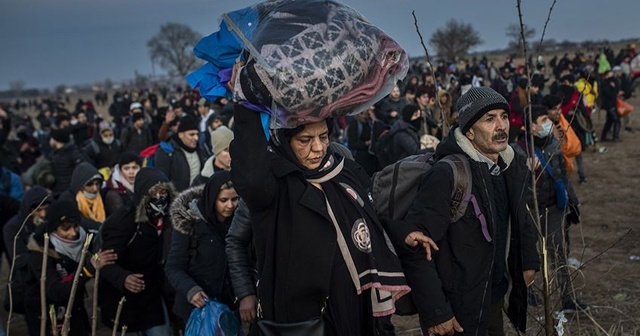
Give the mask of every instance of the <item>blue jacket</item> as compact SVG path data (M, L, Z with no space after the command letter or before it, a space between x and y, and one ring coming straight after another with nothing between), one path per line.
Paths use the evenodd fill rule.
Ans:
M0 195L9 196L17 200L17 201L21 201L23 196L23 188L21 180L19 176L6 168L1 168L0 173Z

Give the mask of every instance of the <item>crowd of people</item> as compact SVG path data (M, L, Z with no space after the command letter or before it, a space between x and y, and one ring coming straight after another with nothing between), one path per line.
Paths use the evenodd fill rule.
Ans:
M568 225L580 223L579 200L573 188L572 174L577 171L579 184L587 182L582 153L589 149L601 153L623 139L622 131L634 131L627 116L623 127L616 103L633 95L629 62L636 54L633 45L616 55L606 47L596 55L576 53L575 57L528 60L533 70L530 76L509 57L499 69L485 59L468 61L464 68L441 61L432 69L421 62L413 62L409 75L385 98L358 115L321 121L290 129L273 130L267 140L258 114L224 97L209 102L192 90L130 90L113 94L106 116L97 113L91 101L80 101L72 108L61 99L43 99L29 105L6 105L0 110L2 251L14 262L12 313L24 315L31 336L40 334L40 277L46 272L46 301L57 308L47 327L62 326L74 276L80 271L71 320L71 335L87 335L91 327L85 305L85 284L100 270L98 298L102 324L111 329L116 321L134 335L168 335L183 329L192 311L213 299L229 306L244 323L266 320L288 323L320 319L327 335L394 335L390 317L394 311L393 302L408 293L416 305L424 333L502 335L502 309L517 328L524 330L527 304L539 304L539 296L529 288L540 268L536 242L538 233L546 236L558 274L562 310L573 312L589 309L574 292L565 264L570 263ZM369 201L371 177L388 165L413 155L432 153L435 165L422 177L417 197L404 219L381 217ZM439 160L461 154L472 167L468 214L452 221L453 170ZM538 214L548 211L547 224L537 230L524 205L534 204L526 183L530 173L540 177L536 183ZM83 244L89 232L96 235L91 257L78 268ZM600 110L607 120L599 137L590 120ZM268 334L267 324L251 327L251 333ZM47 249L47 264L41 264Z

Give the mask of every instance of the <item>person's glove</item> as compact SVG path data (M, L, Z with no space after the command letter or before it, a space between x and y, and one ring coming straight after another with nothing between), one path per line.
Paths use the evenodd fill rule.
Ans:
M570 205L568 215L567 213L566 219L569 224L580 224L580 213L579 206L577 205Z

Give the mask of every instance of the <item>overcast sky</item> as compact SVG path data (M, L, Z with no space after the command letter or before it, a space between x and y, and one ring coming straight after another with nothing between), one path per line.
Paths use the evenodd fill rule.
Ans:
M205 36L218 30L220 14L253 4L258 1L239 0L6 0L0 2L0 90L7 90L10 81L23 80L28 88L53 88L60 84L89 84L109 78L116 81L133 78L135 70L144 75L153 73L145 43L158 32L161 25L168 22L184 23ZM506 47L505 29L509 23L517 23L516 0L473 1L469 0L346 0L342 2L353 7L399 42L411 56L421 56L423 52L413 25L411 10L416 11L422 33L427 41L435 29L442 27L447 20L453 18L472 24L485 42L475 50L480 51ZM546 35L549 39L576 41L640 37L640 0L557 0ZM524 22L536 29L536 40L540 37L552 0L523 0ZM156 67L157 75L164 72Z

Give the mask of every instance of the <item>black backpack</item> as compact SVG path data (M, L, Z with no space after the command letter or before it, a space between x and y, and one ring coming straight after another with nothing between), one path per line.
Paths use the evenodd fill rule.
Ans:
M392 219L401 219L405 217L417 196L423 175L435 164L433 153L428 153L410 156L386 167L381 171L374 174L372 178L371 195L373 199L373 205L380 216ZM440 160L450 165L453 171L454 189L451 195L451 222L457 221L465 214L469 201L473 198L472 192L472 172L467 158L460 153L446 156ZM418 314L417 309L411 295L405 295L395 303L396 309L395 314L403 316Z

